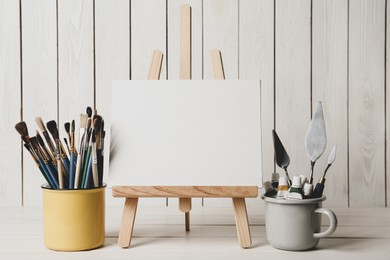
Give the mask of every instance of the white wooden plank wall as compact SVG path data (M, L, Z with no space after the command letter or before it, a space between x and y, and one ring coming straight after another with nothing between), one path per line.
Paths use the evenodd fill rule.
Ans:
M355 0L350 2L349 37L349 156L350 206L384 206L386 201L385 190L385 86L385 38L386 4L385 0L372 1L368 0Z
M290 156L290 165L288 168L290 176L303 174L309 177L310 173L310 162L306 155L304 145L304 139L310 119L311 102L310 97L311 92L310 87L310 26L311 4L310 0L294 1L296 0L277 0L275 8L275 53L275 112L276 130Z
M337 206L348 206L348 110L344 109L348 101L348 0L330 0L328 1L313 1L312 30L312 101L312 109L315 109L316 101L321 100L323 101L327 132L328 144L323 156L326 159L332 148L337 143L337 159L329 172L326 184L327 204ZM322 160L315 166L320 170L325 169L328 160ZM317 171L318 174L322 172Z
M24 0L21 2L22 12L22 27L23 51L22 55L23 61L23 107L29 108L23 110L23 118L26 122L29 128L29 135L35 135L35 130L38 129L35 120L36 116L41 116L45 122L57 118L57 95L58 91L57 86L57 55L56 22L56 0L42 0L36 1ZM45 182L31 157L30 153L23 149L23 189L24 193L23 200L23 205L32 205L41 204L40 196L36 196L41 193L40 185Z
M326 164L326 158L334 143L338 145L337 160L329 171L326 184L327 206L339 207L383 207L388 205L390 184L389 171L390 148L387 141L390 136L388 115L390 111L389 92L385 89L390 76L385 57L389 52L388 30L389 8L386 0L326 0L320 1L298 0L177 0L171 1L149 0L37 0L0 0L0 82L1 96L0 111L3 122L1 126L0 206L41 205L40 184L44 181L27 152L21 153L20 139L13 126L23 118L30 128L30 136L36 130L35 117L40 115L46 121L59 117L62 136L64 122L78 117L87 105L96 107L103 115L109 113L110 85L112 79L146 79L152 50L157 49L165 53L161 79L178 79L179 67L179 8L182 3L192 5L192 79L212 79L209 53L211 49L221 49L227 79L262 79L264 178L268 179L274 170L271 129L276 128L291 157L290 175L309 174L310 163L304 151L304 138L309 121L318 100L323 100L328 136L328 147L315 169L315 182L319 178ZM222 203L216 200L206 201L205 206ZM123 202L111 199L108 193L108 205ZM166 203L163 199L147 201L153 204Z
M20 10L18 2L13 0L0 1L0 94L0 113L2 122L0 126L0 170L0 205L8 206L13 205L21 205L23 193L22 188L22 173L21 164L20 137L15 136L14 123L20 120L21 102L21 92L20 39L20 16L19 14Z
M130 79L130 5L129 0L118 0L114 1L108 0L95 0L95 40L96 74L96 107L100 115L102 115L105 121L106 141L106 146L109 147L110 135L110 130L108 126L110 125L110 119L108 116L110 113L111 87L112 79L125 80ZM113 198L110 192L106 192L106 201L108 205L118 205L123 203L123 200ZM108 156L105 156L105 168L104 172L108 172ZM107 175L103 176L107 179Z

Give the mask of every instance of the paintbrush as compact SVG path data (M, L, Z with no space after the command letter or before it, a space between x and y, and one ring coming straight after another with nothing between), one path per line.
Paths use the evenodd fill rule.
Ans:
M91 144L91 140L88 140L87 142L88 146L83 160L84 160L83 170L82 175L82 188L87 188L88 184L87 175L87 173L89 169L92 165L90 165L92 160L91 159L91 151L92 149ZM87 136L91 136L92 133L87 133L86 137ZM89 132L92 132L92 129L89 129Z
M20 135L24 143L24 147L28 150L37 166L51 188L55 188L49 178L44 165L43 164L35 150L30 142L30 139L28 135L28 129L26 124L23 120L15 125L15 128Z
M92 186L97 187L99 186L98 170L97 165L96 144L96 137L100 131L102 118L98 115L95 115L93 119L92 128L93 129L91 134L90 143L87 155L87 170L85 174L84 188L88 188L90 186L91 174L91 170L92 172L93 182Z
M88 107L87 106L86 111L88 117L87 126L87 130L89 130L89 127L90 129L92 123L91 119L92 115L92 108L90 107Z
M70 148L68 142L66 138L63 138L65 143L66 150L68 153L70 158Z
M97 161L96 144L96 135L92 135L92 174L94 187L99 187L99 183L98 168Z
M46 125L48 130L51 134L53 138L56 142L57 146L56 157L58 157L58 152L60 151L61 153L59 154L61 157L63 166L64 166L64 175L68 175L69 171L69 166L70 162L66 155L65 150L60 140L57 126L56 122L53 120L48 122L47 123ZM57 164L58 162L58 158L57 159Z
M50 161L53 163L55 162L55 158L52 153L48 150L44 142L44 141L38 131L36 131L36 136L39 144L42 148L45 153L46 154L50 157Z
M37 156L27 143L23 143L24 147L29 151L34 161L41 172L46 181L50 188L55 188L55 186L52 181L48 172L47 171L46 167L40 162L39 163L38 154Z
M70 131L70 123L68 122L67 121L64 125L65 130L68 136L68 139L69 141L66 140L66 138L64 138L65 145L66 145L69 156L70 158L70 144L71 140Z
M61 158L61 148L60 139L54 137L57 143L57 156L56 156L58 167L58 172L59 188L62 189L64 188L64 177Z
M87 137L84 140L84 149L87 150L89 145L91 130L90 132L92 122L91 119L92 113L92 109L91 107L88 107L86 108L87 118L86 128L85 132Z
M75 166L77 159L77 152L74 145L74 138L75 122L76 121L72 120L71 129L70 136L69 134L70 140L70 161L69 184L69 189L73 189L74 188L75 180L74 182L75 176Z
M101 130L102 117L98 115L95 115L93 121L93 126L94 132L92 135L92 171L94 187L99 187L99 172L98 168L97 151L97 142L99 138Z
M91 179L91 173L93 170L93 157L92 152L93 154L93 149L94 143L96 146L96 136L94 132L91 135L90 146L89 144L88 154L86 162L88 162L86 164L87 166L85 174L85 179L83 184L83 188L88 188L90 187ZM98 187L97 172L96 170L96 179L94 179L93 180L93 185L91 186L95 186L95 180L96 180L96 187ZM97 161L95 165L97 168Z
M75 182L74 187L75 189L79 188L80 184L80 180L81 170L83 162L84 154L84 139L86 138L85 134L85 130L87 125L87 115L81 113L80 118L79 138L79 147L77 160L75 174Z
M44 165L48 174L48 176L51 182L51 186L58 188L58 184L57 179L58 177L57 172L54 167L50 160L50 156L46 154L42 148L40 147L39 142L37 137L31 137L30 140L31 144L34 148L38 156L40 163L40 164Z
M100 135L99 141L99 145L97 147L97 155L98 171L99 183L99 187L103 186L103 180L104 162L104 140L105 136L104 125L104 121L102 118L101 122Z
M55 146L49 135L47 131L44 123L41 117L37 117L35 120L35 121L40 129L43 135L50 150L53 155L54 155L56 150L55 147Z
M38 162L40 158L38 152L32 143L31 144L30 138L28 133L28 129L26 124L23 120L15 125L15 128L19 134L20 134L22 139L29 148L29 151L33 153L38 160Z

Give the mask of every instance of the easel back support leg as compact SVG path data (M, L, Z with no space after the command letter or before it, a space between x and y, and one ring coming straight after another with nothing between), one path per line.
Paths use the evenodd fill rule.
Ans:
M125 203L122 219L122 221L120 229L118 241L118 245L122 247L122 248L126 248L130 246L133 229L134 225L137 208L138 202L138 198L126 198Z
M192 206L192 202L191 198L179 198L179 207L180 211L181 211L185 213L185 227L186 231L190 231L190 211Z
M235 218L237 233L240 245L243 248L248 248L250 247L252 243L247 212L245 200L244 198L233 198L233 203Z

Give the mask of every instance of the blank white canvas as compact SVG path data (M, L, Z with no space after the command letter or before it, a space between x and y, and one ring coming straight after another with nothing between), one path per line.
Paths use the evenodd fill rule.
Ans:
M125 185L158 186L261 186L262 181L261 162L261 125L260 80L246 81L211 81L181 80L179 81L114 81L112 89L111 124L111 147L109 177L109 186Z

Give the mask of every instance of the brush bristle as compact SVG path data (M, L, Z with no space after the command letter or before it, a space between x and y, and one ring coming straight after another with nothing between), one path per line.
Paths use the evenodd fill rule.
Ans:
M95 115L93 121L93 129L97 132L99 132L101 128L102 118L101 116L97 115Z
M72 120L71 125L71 131L74 132L75 130L75 120Z
M67 133L71 132L70 131L70 123L68 122L67 121L64 125L66 132Z
M41 117L37 117L35 120L35 121L42 132L45 132L46 130L45 124L44 123Z
M38 131L36 131L36 137L40 146L44 147L45 145L44 141L43 140Z
M53 137L55 139L59 139L58 131L56 122L54 121L56 120L52 120L52 121L47 122L46 127L47 125L47 128Z
M30 142L36 147L40 146L39 145L39 143L36 137L34 136L30 138Z
M92 133L92 138L91 136L92 140L91 140L94 144L96 141L96 134L95 129Z
M28 129L26 123L23 121L20 122L15 125L15 128L17 131L22 137L27 136L28 136Z
M88 116L88 118L91 118L92 114L92 108L91 107L87 107L86 112Z
M86 122L88 122L88 118L86 114L81 114L80 117L80 128L86 128L88 123Z

